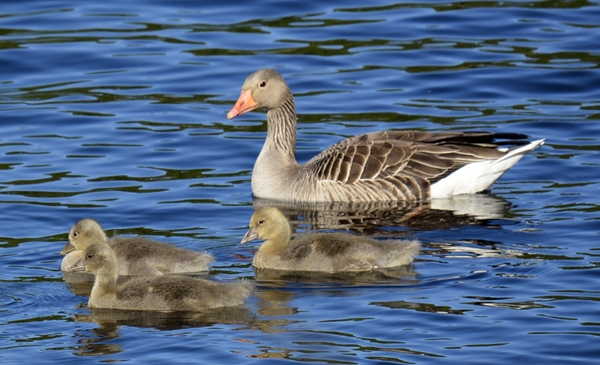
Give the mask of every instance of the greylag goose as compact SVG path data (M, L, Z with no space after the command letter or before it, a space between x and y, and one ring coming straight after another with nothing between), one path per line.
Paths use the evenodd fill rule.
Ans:
M109 243L114 250L119 261L119 275L158 275L178 273L189 273L207 271L210 263L214 261L214 257L206 252L199 252L181 248L168 244L156 241L146 237L122 237L118 236L110 239ZM68 255L62 260L74 260L69 256L75 252L84 250L95 242L107 240L105 233L99 223L92 219L82 219L71 228L68 237L69 241L60 253Z
M299 235L291 241L291 229L289 223L280 210L274 207L262 207L253 214L250 220L249 229L241 241L242 244L257 239L261 239L265 242L259 247L253 259L253 266L260 269L267 269L299 271L346 272L368 271L378 269L397 267L411 263L420 250L420 243L415 240L406 241L396 240L390 240L382 241L367 237L341 233L308 233Z
M524 155L542 145L543 139L524 144L525 135L509 133L499 134L484 132L447 132L433 133L421 131L385 131L366 134L344 140L330 147L303 165L298 164L295 153L297 115L293 96L283 77L274 69L261 69L248 76L243 85L241 95L226 117L230 119L262 107L267 110L268 129L266 141L255 163L252 176L252 191L255 197L283 201L313 202L348 201L379 201L420 200L481 192L486 190L508 169L520 160ZM507 143L518 145L512 148L498 148ZM509 139L501 143L496 143L500 139Z
M136 277L121 285L117 285L118 273L118 261L114 250L104 241L98 241L85 249L82 258L82 264L85 269L95 275L95 279L88 304L92 308L104 308L132 310L181 311L197 311L207 308L216 308L242 305L253 289L253 285L247 281L240 281L229 283L220 283L188 276L169 275Z

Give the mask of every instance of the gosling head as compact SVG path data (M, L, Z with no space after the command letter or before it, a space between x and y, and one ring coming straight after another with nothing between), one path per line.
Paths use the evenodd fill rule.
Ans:
M86 248L81 259L81 263L85 270L94 274L96 274L106 270L110 270L114 266L116 261L116 257L111 247L104 243L95 243Z
M73 226L70 231L68 237L70 246L71 244L75 250L83 250L95 243L100 242L105 242L107 239L103 230L99 223L92 219L82 219Z
M241 241L241 244L259 239L264 240L268 240L279 237L282 235L289 235L290 230L289 223L283 214L278 208L272 207L260 207L252 216L250 220L249 229Z

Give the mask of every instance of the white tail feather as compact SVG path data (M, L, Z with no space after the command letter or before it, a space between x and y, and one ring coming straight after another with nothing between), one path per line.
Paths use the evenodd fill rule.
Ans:
M486 190L506 171L513 166L526 154L544 144L545 139L540 139L532 142L524 146L520 146L509 150L505 155L498 159L478 162L466 165L431 186L431 198L443 198L463 194L472 194Z

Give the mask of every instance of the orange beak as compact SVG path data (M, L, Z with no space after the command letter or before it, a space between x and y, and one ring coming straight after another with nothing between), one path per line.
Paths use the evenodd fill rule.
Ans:
M250 88L241 92L240 96L235 104L232 109L228 112L227 117L229 120L246 113L251 111L257 108L258 103L253 100Z

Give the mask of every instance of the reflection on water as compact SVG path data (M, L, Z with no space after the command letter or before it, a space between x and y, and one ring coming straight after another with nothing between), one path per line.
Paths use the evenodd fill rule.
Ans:
M205 327L217 324L232 324L250 327L255 320L255 316L247 307L228 307L208 310L201 312L165 312L143 311L133 311L92 308L90 314L82 314L76 315L75 320L79 322L93 322L100 327L89 330L78 330L74 335L78 343L72 354L79 356L96 356L119 353L125 350L121 345L107 342L113 342L120 337L119 331L121 326L132 326L170 331L184 328Z
M265 269L254 268L256 280L260 283L267 282L289 283L320 284L342 283L348 285L361 285L374 284L393 283L396 285L405 285L414 284L418 281L414 278L417 276L413 265L405 265L400 267L380 269L364 272L341 272L337 273L321 272L300 272Z
M454 309L450 306L446 305L442 306L429 303L409 302L403 301L391 301L389 302L371 302L370 304L372 305L384 307L392 309L405 309L423 312L438 313L463 315L470 310L466 310Z
M472 242L464 241L459 243L458 245L445 243L430 243L428 246L430 249L429 253L433 255L437 255L444 258L454 258L458 259L473 258L496 257L518 258L523 256L523 252L516 250L503 247L501 243L489 241L479 240L478 242L470 241Z
M168 330L190 327L209 326L216 323L225 324L235 324L246 325L256 318L249 309L243 306L241 307L229 307L206 310L198 312L169 312L147 311L134 311L94 308L90 308L90 315L77 315L76 320L82 322L93 322L103 327L115 325L127 326L146 327Z
M407 227L424 230L431 229L445 229L474 224L485 224L488 220L505 218L511 204L503 199L487 194L473 194L444 199L436 199L425 202L359 202L347 203L343 202L327 203L289 203L255 198L252 205L255 210L263 206L274 206L279 208L295 228L298 224L307 225L309 229L337 229L352 230L365 233L371 233L385 234L379 227ZM396 231L387 233L400 234Z
M67 284L67 288L75 295L82 296L89 296L91 292L94 282L94 275L90 273L86 272L62 272L64 282Z

